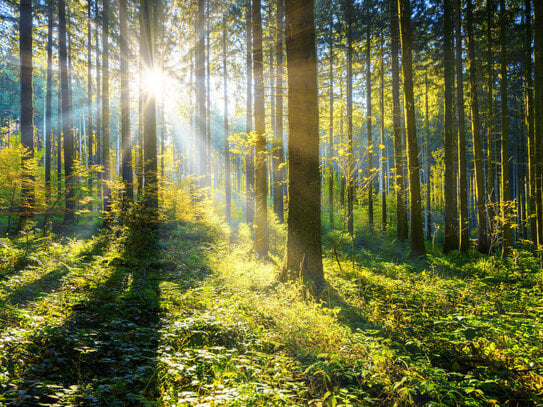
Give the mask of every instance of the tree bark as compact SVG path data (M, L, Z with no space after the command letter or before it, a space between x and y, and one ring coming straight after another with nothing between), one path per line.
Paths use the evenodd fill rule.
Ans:
M262 35L261 7L260 0L253 0L252 5L253 35L253 68L255 79L254 112L255 114L255 157L254 161L255 179L255 202L256 206L255 219L255 252L259 258L267 258L268 248L267 198L266 144L265 135L265 114L264 91L263 58Z
M199 161L199 171L198 173L201 178L201 186L206 187L210 186L209 185L206 125L206 96L205 71L205 0L198 0L197 40L196 49L196 67L195 71L196 77L196 101L197 105L196 114L196 124L197 142Z
M284 206L285 160L283 148L283 86L284 66L283 49L285 25L284 21L285 17L285 9L284 0L278 0L277 5L276 63L277 63L276 89L275 104L276 105L275 128L275 143L273 156L274 162L274 211L278 217L280 222L284 222Z
M46 106L45 119L46 123L45 170L45 183L47 200L49 201L51 197L51 190L52 146L53 139L52 118L52 88L53 74L52 63L53 55L53 37L54 15L54 2L50 1L47 8L48 18L47 51L47 71L46 94Z
M537 219L538 241L538 250L543 244L543 202L542 198L543 186L543 5L541 1L534 1L534 24L535 30L534 41L534 86L535 92L534 96L535 102L535 123L536 167L536 207Z
M121 118L121 133L122 165L121 173L124 186L123 204L125 211L133 199L133 184L132 169L130 125L129 76L128 66L129 58L128 32L127 21L127 4L126 0L119 0L120 8L120 54L121 58L120 63L120 74Z
M370 25L367 26L366 41L366 109L367 143L368 165L368 221L370 230L373 230L374 226L373 190L374 181L373 179L375 174L373 170L373 146L372 123L372 114L371 71L371 40Z
M245 159L246 181L246 220L248 225L252 228L254 221L255 196L254 193L254 144L252 140L251 133L253 130L253 88L252 33L252 9L251 0L249 0L247 11L247 45L246 64L247 80L246 89L247 93L246 100L246 115L247 153Z
M101 107L102 111L101 123L102 127L101 131L102 135L102 154L103 176L103 200L104 224L107 225L111 222L111 192L109 183L111 182L110 142L110 120L109 97L109 19L110 15L109 8L109 0L103 0L102 40L102 103Z
M353 208L354 198L354 184L355 170L354 166L353 135L352 100L352 83L353 71L352 67L353 53L352 39L353 9L352 0L346 0L347 46L347 76L346 80L347 116L347 128L348 144L347 148L348 160L346 176L347 210L348 233L353 236L354 230Z
M387 182L386 178L387 174L385 168L386 155L385 132L385 115L384 92L384 52L383 48L384 38L384 34L381 35L380 49L381 53L380 70L380 99L379 103L380 109L380 145L381 143L380 154L381 189L382 221L382 231L386 233L387 227L387 204L386 200L387 192Z
M411 220L411 256L418 256L425 255L424 237L421 204L420 181L417 138L413 86L412 59L412 43L410 23L411 13L409 0L398 0L401 38L403 83L404 83L404 103L406 126L407 131L406 135L409 181Z
M289 197L288 201L287 240L284 274L291 278L301 277L305 281L311 281L317 292L324 286L324 279L322 260L320 195L321 181L319 167L319 141L316 49L315 45L314 8L312 0L286 0L287 36L288 101L289 109Z
M222 47L223 59L223 87L224 109L224 150L225 172L225 198L226 204L225 213L227 222L230 223L231 217L231 175L230 152L228 136L229 134L228 109L228 86L227 63L227 23L226 12L225 10L223 25L223 42Z

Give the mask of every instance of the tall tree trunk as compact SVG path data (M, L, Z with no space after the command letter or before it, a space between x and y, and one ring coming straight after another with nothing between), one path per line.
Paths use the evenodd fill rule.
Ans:
M228 86L227 63L227 23L226 10L225 10L223 26L223 50L222 48L223 56L223 75L224 119L224 150L225 172L225 189L226 211L226 219L228 223L230 223L231 217L231 173L230 152L228 136L229 134L228 111Z
M94 165L93 154L94 141L93 136L93 101L92 78L92 0L87 0L87 47L88 45L87 54L87 114L88 118L87 127L87 162L89 166ZM93 178L92 173L88 176L88 185L90 193L92 194L93 188ZM92 212L92 199L89 204L89 208Z
M473 11L472 0L467 0L467 18L468 54L470 85L471 126L472 132L476 191L477 205L478 229L478 251L482 253L488 253L489 249L488 238L486 229L487 223L485 204L485 193L481 143L479 111L477 89L477 75L475 53L475 46L473 34Z
M103 200L104 222L106 225L110 223L111 197L111 192L109 183L111 179L110 146L110 124L109 93L109 4L109 0L103 0L102 42L102 106L102 116L101 121L102 127L101 131L102 135L102 164L104 169L103 174Z
M318 292L323 286L324 280L322 261L320 195L321 181L319 167L319 144L317 75L313 0L286 0L287 30L287 50L289 125L289 189L287 231L287 245L285 261L285 272L291 278L301 277L304 281L311 280Z
M262 28L260 0L253 0L252 7L253 33L253 68L255 79L255 90L254 101L255 123L255 191L256 210L255 215L255 251L258 257L265 258L268 252L267 197L266 151L265 128L264 83L263 64Z
M348 160L346 176L347 210L347 216L348 230L349 234L353 235L354 231L353 206L354 200L354 176L355 171L354 167L353 134L352 101L352 82L353 76L352 67L353 59L352 55L353 51L352 41L353 7L352 0L346 0L347 44L347 70L346 87L347 109L347 134L348 138L347 143L348 144L347 149Z
M487 124L487 185L489 230L492 241L496 236L495 206L497 194L497 189L495 179L495 160L494 137L494 76L493 62L494 62L492 46L493 42L492 28L494 24L494 0L487 0L486 5L486 29L487 45L486 60L487 70L487 116L486 120Z
M214 179L213 174L213 169L211 137L211 92L210 79L211 75L210 70L210 54L211 50L210 39L210 0L206 0L205 9L205 38L203 51L205 56L205 104L206 108L205 121L205 140L206 152L206 180L211 192L211 197L215 196L212 190L211 190Z
M68 75L67 40L65 0L59 0L59 52L60 74L62 108L62 130L64 142L64 163L65 185L65 204L66 210L64 218L64 223L69 224L73 224L75 215L74 210L75 207L73 185L73 141L72 118L72 103L70 95L70 85Z
M158 220L158 171L157 148L156 121L156 105L155 94L151 88L144 89L142 101L143 105L143 124L144 146L144 171L145 183L144 187L146 216L146 220L151 227L156 227ZM142 52L141 58L144 71L153 72L155 67L154 39L153 14L154 9L152 0L141 0L141 11L140 24L142 47L140 48Z
M453 18L451 0L444 0L444 46L445 100L445 132L444 136L445 152L445 156L444 160L445 166L445 227L443 249L445 253L459 248L458 229L457 196L457 187L454 155L455 154L454 119L453 112L454 108L453 101L454 78L453 33Z
M428 74L429 73L425 72L425 144L426 166L426 239L431 241L432 237L432 225L431 202L431 163L430 140L429 112L428 91Z
M252 9L251 0L248 0L246 36L247 44L246 65L247 79L246 89L247 93L246 98L246 127L248 150L245 159L246 181L246 220L248 225L252 228L254 221L255 196L254 193L254 144L250 135L253 130L253 85L252 36Z
M123 205L125 209L133 201L133 185L131 161L130 113L129 90L129 73L128 69L129 55L128 37L127 16L127 5L126 0L119 0L120 8L120 57L121 55L120 65L121 121L122 165L121 173L124 186Z
M390 25L391 37L391 61L392 83L393 123L394 155L395 177L396 205L397 231L397 236L400 241L405 241L408 237L408 229L407 212L405 194L404 170L402 161L404 153L402 141L400 98L399 57L400 38L398 16L398 4L396 0L389 0Z
M53 130L52 127L52 91L53 71L52 67L53 61L53 41L54 9L54 2L50 1L48 4L48 24L47 47L47 72L46 95L46 110L45 114L46 128L45 165L45 183L47 200L49 201L51 197L51 175Z
M537 219L538 241L539 250L543 244L543 202L542 198L543 186L543 5L541 1L534 1L534 25L535 29L534 38L535 41L534 46L534 86L535 92L534 96L535 102L535 127L536 173L536 207Z
M421 203L420 181L416 124L413 87L412 58L412 43L410 23L411 13L410 4L409 0L398 0L401 38L403 83L404 83L404 103L406 126L407 131L406 136L407 151L409 180L410 202L411 216L411 242L412 256L420 256L425 254L422 212Z
M278 0L277 5L276 61L277 65L275 106L276 104L275 129L275 145L273 150L274 168L274 211L279 218L280 222L284 222L284 196L285 186L284 188L285 176L283 142L283 74L284 76L283 40L285 27L284 18L285 20L284 0Z
M501 126L501 206L502 208L501 212L503 225L503 252L508 254L512 241L512 236L510 222L510 210L509 206L510 196L509 163L510 155L509 157L508 138L509 133L508 110L507 53L506 32L508 24L507 19L505 5L505 0L500 0L500 76Z
M387 204L386 200L387 192L387 182L386 178L387 174L385 166L386 156L385 131L385 115L384 92L384 52L383 48L384 38L384 33L381 34L380 49L381 58L380 65L380 99L379 103L380 109L380 155L381 189L382 223L382 231L386 233L387 227Z
M458 187L460 208L459 210L460 248L461 252L467 252L469 248L468 207L468 195L466 156L465 127L463 81L462 41L461 24L461 0L455 0L455 19L455 29L456 45L455 49L456 87L456 103L458 140L457 138L458 148Z
M532 17L531 0L524 0L525 7L524 20L525 27L524 34L524 52L523 71L524 93L525 123L527 135L528 165L528 216L530 220L530 227L531 239L536 248L538 243L537 232L536 205L536 170L535 147L534 137L535 133L534 124L534 110L533 89L534 85L532 76L533 72L532 59L532 26L531 21Z
M201 178L201 184L204 188L209 186L206 125L206 96L205 73L205 0L198 0L197 44L196 45L196 101L197 105L196 114L196 125L197 141L199 160L199 174Z
M334 165L332 159L333 159L334 137L334 77L333 73L334 61L333 26L332 22L333 18L331 16L330 27L330 42L329 73L329 128L328 151L328 198L330 231L334 229Z
M34 156L33 129L33 94L32 77L33 73L32 48L32 0L21 0L19 9L20 13L19 30L20 52L20 109L21 113L20 122L21 144L24 149L24 153L22 161L22 173L23 175L21 197L21 214L19 221L18 229L22 231L33 216L35 199L34 192L34 182L32 160Z
M372 109L371 78L371 39L370 26L369 23L367 27L366 50L366 108L367 112L366 116L367 136L368 171L368 221L370 230L373 230L374 226L373 190L374 181L373 179L375 174L373 170L373 146L372 123Z

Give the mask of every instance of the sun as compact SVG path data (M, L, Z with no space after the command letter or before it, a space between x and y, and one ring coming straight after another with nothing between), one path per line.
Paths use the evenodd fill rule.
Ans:
M158 69L146 69L142 74L142 84L143 90L147 93L154 94L155 98L159 98L163 94L164 90L165 77L164 72Z

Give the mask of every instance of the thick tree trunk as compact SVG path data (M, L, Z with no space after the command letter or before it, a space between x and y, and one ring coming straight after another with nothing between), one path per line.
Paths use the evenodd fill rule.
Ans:
M500 91L501 113L501 207L501 211L503 226L503 243L502 241L504 255L509 252L512 241L512 236L510 222L511 211L509 207L510 199L509 160L510 160L508 142L509 131L508 110L508 94L507 71L507 45L506 41L507 19L505 5L505 0L500 0L500 76Z
M127 4L126 0L119 0L120 8L120 54L121 58L120 65L121 122L122 166L121 173L124 186L123 205L126 210L133 199L133 182L131 162L132 162L131 153L130 119L129 82L129 73L128 69L129 55L128 37L127 16Z
M406 135L409 181L411 220L411 256L420 256L425 254L422 212L421 203L420 181L416 124L413 87L412 58L412 43L410 23L411 13L410 4L409 0L398 0L401 37L402 57L402 66L404 89L404 104L406 124L407 131Z
M253 35L253 68L255 79L254 112L255 114L255 157L254 161L255 181L255 202L256 206L255 219L255 252L259 258L267 258L268 248L267 200L266 144L265 135L265 114L264 91L263 58L262 35L261 7L260 0L253 0L252 5Z
M455 50L456 86L456 99L458 147L458 183L459 201L460 205L459 210L460 248L461 252L467 252L469 248L468 207L468 195L466 158L465 123L464 108L463 79L462 44L461 21L461 0L455 0L454 6L455 10L455 31L456 45Z
M430 141L429 111L428 92L428 74L426 71L425 76L425 144L426 166L426 239L431 241L432 237L432 225L431 202L431 164Z
M384 92L384 52L383 48L384 38L384 34L381 35L380 49L381 53L380 70L380 99L379 103L380 111L380 161L381 183L382 228L383 233L387 231L387 204L386 200L387 192L387 174L385 165L386 157L385 130L385 115Z
M19 219L18 230L23 230L28 222L33 216L34 205L35 201L34 190L34 178L32 172L32 160L34 156L33 129L33 88L32 77L33 73L32 48L32 0L21 0L19 9L20 11L19 32L20 50L20 107L21 113L20 122L21 144L24 149L24 153L22 161L22 175L21 208L22 214Z
M391 37L391 62L392 84L393 122L394 155L395 177L396 207L397 229L397 236L400 241L405 241L408 237L408 229L407 212L405 194L405 186L403 162L404 151L402 143L401 117L400 100L399 58L400 36L399 32L398 11L398 5L396 0L389 0L390 23Z
M535 18L534 25L535 29L534 58L535 62L534 66L535 112L535 127L536 173L536 207L537 219L538 241L539 250L543 244L543 203L542 199L543 185L543 5L541 1L534 1L534 14Z
M109 97L109 19L110 15L109 8L109 0L103 0L102 42L102 95L101 93L102 103L101 108L102 112L101 123L102 127L101 131L102 135L102 154L103 176L103 200L104 224L109 224L111 220L111 192L109 184L111 179L110 144L110 120Z
M497 192L495 173L494 123L494 73L493 64L494 60L492 48L493 42L492 28L494 24L494 0L487 0L486 5L486 24L487 50L486 54L487 76L487 115L486 119L487 135L487 183L489 231L492 243L495 239L496 235L495 207Z
M485 193L481 143L479 111L477 89L477 75L475 53L475 45L473 35L473 22L472 0L467 0L467 24L468 46L468 55L470 83L471 126L472 132L475 176L477 207L478 229L478 251L482 253L489 253L489 248L487 232L487 222L485 206Z
M458 229L457 196L457 184L455 160L454 114L453 94L454 84L453 27L453 20L451 0L444 0L444 71L445 75L444 79L445 83L445 132L444 136L445 152L445 220L445 225L443 249L445 253L459 248Z
M72 103L70 93L70 85L68 75L67 40L66 23L66 9L64 0L59 0L59 53L60 73L61 93L62 105L61 109L62 113L62 130L64 142L64 162L65 184L65 204L66 210L64 218L64 223L69 224L73 224L75 215L74 210L75 207L73 185L73 142L72 119Z
M318 293L325 283L322 264L320 196L321 181L319 167L319 144L317 74L313 0L286 0L287 28L287 50L289 125L289 170L288 229L284 276L296 279L300 276L306 281L310 280Z

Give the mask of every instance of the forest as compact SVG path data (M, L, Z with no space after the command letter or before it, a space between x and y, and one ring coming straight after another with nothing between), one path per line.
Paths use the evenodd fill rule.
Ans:
M0 0L0 405L11 406L520 406L543 406L543 0Z

